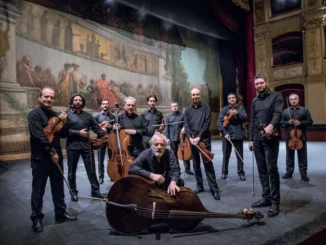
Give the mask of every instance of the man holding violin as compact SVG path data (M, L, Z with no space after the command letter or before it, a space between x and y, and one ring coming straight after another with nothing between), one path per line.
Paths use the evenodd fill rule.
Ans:
M44 132L44 129L47 125L51 117L59 117L65 125L67 121L67 114L63 111L59 116L51 109L54 103L55 97L55 91L51 88L46 87L42 89L39 98L39 103L40 105L31 111L28 116L28 125L30 134L31 156L31 164L33 179L32 184L31 205L32 211L31 218L33 222L33 231L38 233L43 231L43 227L42 220L44 216L42 212L43 202L43 198L47 181L50 177L51 191L55 210L55 219L56 223L61 223L67 221L74 221L78 218L67 213L64 194L64 190L63 177L59 167L63 170L63 156L60 141L60 134L55 132L53 142L49 141L47 136Z
M178 162L177 151L178 153L178 148L180 144L180 131L184 131L183 124L184 126L184 114L178 111L178 103L172 101L171 106L171 111L172 111L166 118L166 122L165 133L167 138L170 142L170 146L176 157L176 158ZM184 161L185 173L186 173L190 175L194 175L194 174L190 169L190 160L186 160ZM184 134L184 132L181 133Z
M172 150L166 149L167 143L167 139L163 134L159 133L155 133L149 142L151 147L143 151L134 161L129 168L128 174L136 174L155 181L160 189L167 190L168 194L173 195L180 191L179 187L184 185L183 181L180 177L180 168L177 162L177 160Z
M94 117L97 122L103 130L104 130L109 134L112 128L112 126L115 122L115 116L111 113L109 111L109 103L108 99L103 99L101 103L101 107L102 111L95 115ZM101 144L100 148L98 151L98 166L99 180L99 184L103 184L104 180L104 165L105 153L107 147L108 149L108 158L110 159L112 155L112 151L111 150L108 146L108 142L106 140L105 142Z
M279 92L269 90L267 78L264 74L257 74L254 79L254 84L258 95L253 99L251 113L251 117L249 131L249 142L248 147L250 151L254 150L260 180L262 187L262 199L251 204L253 208L265 207L269 207L268 214L269 217L275 216L279 214L280 194L280 180L277 163L279 150L279 136L278 138L275 131L279 132L282 110L283 112L283 95Z
M244 165L242 160L243 158L243 129L242 125L247 119L247 115L245 110L243 106L237 104L237 96L233 93L229 93L227 97L229 105L225 106L221 111L218 118L217 126L223 137L222 140L223 160L221 180L225 180L227 178L228 172L229 159L231 154L232 145L235 147L237 160L237 171L241 181L245 181L246 179L244 169L243 171Z
M100 192L99 183L96 174L94 160L94 155L91 147L89 129L90 129L94 132L100 137L107 135L107 132L100 127L94 117L89 113L83 110L84 106L85 108L86 101L83 95L77 93L72 96L70 100L70 104L74 110L68 112L69 126L67 141L66 146L67 151L68 173L68 180L72 193L71 200L77 203L78 199L78 191L76 185L76 174L78 163L80 156L82 156L88 178L91 185L91 193L92 197L102 198L103 197Z
M209 128L211 121L211 114L209 105L200 101L200 89L194 88L190 91L193 104L185 109L185 114L184 118L185 124L185 132L189 139L192 145L191 149L194 169L196 179L197 183L197 188L193 191L197 194L204 191L203 179L200 164L200 152L202 155L203 161L206 174L209 186L212 194L215 200L220 200L219 190L216 179L215 170L213 164L212 159L204 158L202 150L199 145L202 145L205 149L203 150L210 151L211 149L211 137L210 133Z
M282 127L284 127L286 132L286 174L281 178L286 179L292 178L294 170L294 159L295 151L297 150L299 170L303 181L309 182L309 179L307 175L307 143L306 145L307 138L306 133L307 127L311 126L313 123L309 110L299 105L299 96L293 93L289 97L289 101L291 106L283 111L282 116Z

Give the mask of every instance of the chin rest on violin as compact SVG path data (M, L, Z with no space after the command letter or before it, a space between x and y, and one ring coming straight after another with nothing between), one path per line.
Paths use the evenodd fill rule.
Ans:
M195 229L202 220L206 218L237 218L246 219L252 225L252 220L258 221L264 217L260 212L255 212L251 209L245 209L237 214L216 213L206 210L199 198L193 191L185 187L180 187L180 191L174 196L169 195L166 190L161 190L155 185L153 181L134 175L130 175L120 179L112 185L107 197L106 212L107 219L109 223L118 233L125 234L135 234L145 232L153 225L162 224L166 224L173 230L179 232L189 232Z

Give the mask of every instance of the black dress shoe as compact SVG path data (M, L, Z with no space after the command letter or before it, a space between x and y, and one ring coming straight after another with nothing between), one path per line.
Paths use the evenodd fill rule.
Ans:
M204 192L204 189L200 188L196 188L193 192L196 194L203 192Z
M293 173L287 172L283 175L282 179L287 179L292 178L292 174Z
M227 177L228 176L224 173L222 173L221 178L223 180L225 180Z
M241 181L245 181L246 179L245 174L240 174L239 177Z
M100 199L106 198L100 193L92 193L92 197L97 198L102 198Z
M57 217L55 219L56 223L60 223L72 221L76 221L77 220L77 216L75 215L71 215L67 212L66 212L62 215L64 216L59 217L55 216Z
M218 191L213 194L213 198L216 200L220 200L220 195Z
M43 231L43 227L42 220L35 220L34 222L33 220L33 225L32 227L34 232L39 233Z
M103 184L104 182L104 177L99 177L99 184Z
M301 178L303 181L309 182L310 180L307 175L302 175Z
M268 217L273 217L279 214L279 205L277 204L272 204L272 205L268 211Z
M252 203L251 207L254 208L267 207L271 205L270 201L264 200L266 199L262 199L256 202Z
M189 175L194 175L194 173L192 171L188 170L186 170L185 173Z
M76 195L75 193L71 195L71 201L76 202L80 201L79 200L77 194Z

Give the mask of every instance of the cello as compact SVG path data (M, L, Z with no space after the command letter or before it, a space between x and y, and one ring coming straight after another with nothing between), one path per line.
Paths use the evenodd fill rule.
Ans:
M118 233L125 234L135 234L148 231L151 226L164 223L168 225L173 230L179 232L190 232L195 229L202 220L206 218L238 218L245 219L249 222L254 219L258 221L264 217L260 212L253 212L253 210L244 210L238 214L230 214L209 212L205 208L196 194L187 187L180 187L180 192L177 192L175 196L168 195L167 192L157 187L152 180L149 180L139 176L130 175L119 180L113 184L108 194L106 201L106 215L109 223Z
M188 138L184 132L183 134L181 129L180 133L179 138L180 136L180 142L177 153L177 156L179 160L187 161L191 159L191 144Z
M108 160L107 169L107 173L111 180L115 181L122 177L127 176L129 167L132 163L134 159L130 152L131 140L131 136L125 132L125 130L117 128L117 123L115 125L115 129L111 131L108 137L108 145L112 152L112 157ZM115 112L114 114L116 118L116 123L118 120L118 114L120 109L118 103L115 106Z

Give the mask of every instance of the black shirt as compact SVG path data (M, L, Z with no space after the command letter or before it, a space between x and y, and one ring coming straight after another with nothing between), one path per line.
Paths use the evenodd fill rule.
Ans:
M129 117L127 113L122 113L124 114L119 115L119 123L121 127L121 129L132 129L136 130L136 134L135 135L131 135L132 141L131 154L134 156L138 156L144 149L142 142L142 137L147 131L147 123L143 117L141 115L133 114Z
M164 177L176 182L180 179L180 169L173 151L169 149L166 149L159 162L158 162L156 157L151 149L146 149L138 156L130 166L128 173L133 174L139 175L148 178L150 173L159 174L163 175Z
M226 116L228 112L228 111L233 108L230 105L224 106L219 115L217 123L217 126L219 130L222 134L224 136L229 133L231 139L234 140L239 140L243 139L243 129L242 125L247 119L247 115L245 110L243 106L238 104L235 108L237 112L237 114L235 115L230 119L228 127L224 128L223 126L223 122L224 116Z
M197 108L193 105L186 108L184 116L184 121L185 131L188 138L192 138L192 133L194 133L195 137L199 137L202 139L210 139L211 137L210 133L209 128L211 121L210 108L208 104L200 102Z
M98 123L102 123L100 122L106 121L111 125L115 124L115 115L113 115L113 114L109 112L106 115L104 111L102 111L100 112L94 116L94 117L97 122ZM106 128L107 133L109 134L112 128L112 127L110 128Z
M162 123L163 116L162 112L158 111L155 107L153 113L148 107L142 114L142 115L147 122L147 132L143 135L151 138L154 134L156 132L154 131L160 127L158 126L153 127L152 125L158 125Z
M34 109L29 113L28 118L28 125L30 134L31 154L31 158L36 157L42 160L51 158L54 154L58 153L62 153L59 134L57 133L54 134L54 138L52 143L50 143L46 135L43 130L47 125L50 118L53 117L58 117L57 113L52 110L48 110L42 107L43 106L39 106Z
M280 126L281 116L283 109L283 97L280 92L267 90L262 96L259 95L253 99L251 111L251 121L249 129L249 141L256 140L263 140L259 132L259 127L261 123L267 126L271 124L278 130L280 130Z
M90 148L90 143L89 138L83 137L79 135L79 131L85 128L94 132L100 137L107 135L106 131L101 128L100 127L93 116L89 113L83 110L82 109L79 114L76 110L68 112L69 125L69 129L66 148L68 149L66 150L89 150Z
M184 123L176 123L174 122L179 122L184 121L184 114L178 111L170 114L166 117L166 123L165 132L167 139L171 140L172 141L180 141L180 139L179 135ZM170 123L174 123L175 124L168 124Z
M290 132L293 128L294 130L294 125L289 123L288 121L297 117L298 121L300 121L300 125L296 127L302 131L301 140L306 140L306 132L307 128L313 124L313 121L310 114L309 110L304 107L299 106L295 108L291 107L284 110L282 114L282 127L284 127L286 131L286 139L289 140L290 138ZM291 119L290 116L290 112L291 114Z

